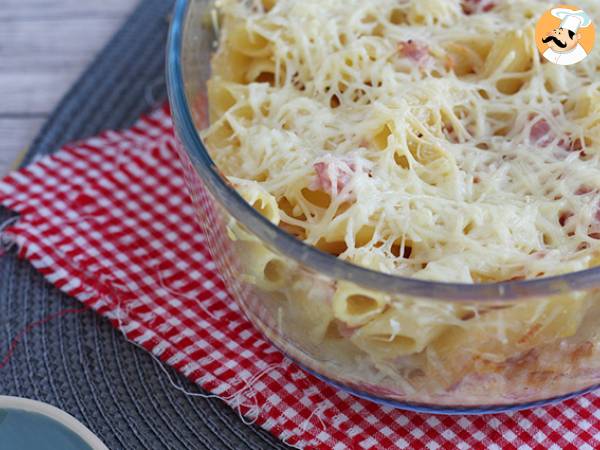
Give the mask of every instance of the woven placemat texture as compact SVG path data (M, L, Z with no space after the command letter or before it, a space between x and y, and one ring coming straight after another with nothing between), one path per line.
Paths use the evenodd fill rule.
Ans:
M166 369L170 378L146 352L130 344L108 322L90 311L76 313L82 306L52 286L25 261L20 261L11 252L0 258L0 361L9 350L11 341L30 325L37 324L24 333L6 365L0 369L0 395L13 395L41 400L65 410L80 420L102 439L110 449L211 449L282 449L289 448L258 427L243 424L235 412L219 400L189 397L170 385L172 380L188 391L200 391L171 369ZM172 2L168 0L143 0L134 13L64 99L43 129L22 163L24 165L59 148L64 143L96 134L101 130L127 128L143 113L164 100L164 51ZM4 211L0 211L0 224L11 217Z

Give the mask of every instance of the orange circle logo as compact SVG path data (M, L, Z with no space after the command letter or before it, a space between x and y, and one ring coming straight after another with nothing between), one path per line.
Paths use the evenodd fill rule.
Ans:
M560 5L547 11L538 22L536 29L536 44L543 57L552 63L566 66L575 64L585 59L593 49L595 42L595 26L590 16L578 7L566 5Z

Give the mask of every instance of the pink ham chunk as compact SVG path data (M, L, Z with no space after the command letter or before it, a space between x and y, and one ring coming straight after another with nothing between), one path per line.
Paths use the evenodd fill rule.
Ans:
M591 238L600 240L600 203L596 206L596 210L593 217L592 222L589 228L589 235Z
M341 321L337 321L337 328L339 335L347 339L351 338L359 327L351 327L345 323Z
M452 125L445 125L442 129L445 135L449 142L454 143L459 143L460 141Z
M539 118L536 120L535 117L531 119L536 121L530 129L529 142L539 147L548 147L557 137L551 128L550 124L543 118ZM568 152L579 152L583 150L583 145L581 139L572 139L568 133L557 142L557 146Z
M409 40L399 43L399 49L400 55L410 60L415 63L420 67L424 66L428 62L430 57L429 48L426 44L420 43L413 40Z
M568 220L574 216L574 215L572 212L568 211L569 212L564 212L560 214L559 218L559 222L562 227L565 227L567 223Z
M569 152L581 152L582 156L585 156L585 152L583 152L583 145L581 139L578 138L574 140L568 137L564 139L562 139L558 142L558 146Z
M594 192L594 189L588 186L584 185L582 185L576 190L575 195L586 195L590 193Z
M478 13L487 12L491 11L496 5L495 1L487 0L462 0L462 7L464 14L469 15Z
M596 239L600 239L600 200L597 204L594 212L592 212L592 219L589 228L588 234L591 238ZM587 185L582 185L575 191L575 195L582 196L580 195L598 194L598 189L593 188ZM567 218L567 220L575 214L569 213ZM561 225L564 226L564 222L561 221ZM561 217L562 220L562 214Z
M368 169L364 162L355 157L338 157L328 155L312 165L316 173L316 178L309 188L315 190L320 190L328 193L333 196L345 191L347 186L355 175L359 172L368 173Z
M531 128L529 136L529 139L532 144L542 147L546 147L555 139L555 135L552 131L550 126L546 120L540 117L534 124Z

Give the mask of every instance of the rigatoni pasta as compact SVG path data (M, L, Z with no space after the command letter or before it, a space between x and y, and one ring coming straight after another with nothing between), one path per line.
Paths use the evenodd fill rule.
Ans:
M442 311L434 310L427 311L411 305L394 304L378 317L359 329L352 337L352 342L372 356L378 359L392 359L403 356L417 354L425 350L431 342L449 328L448 321L451 317L444 317Z
M271 291L281 289L290 278L288 268L284 261L266 248L260 242L239 240L236 243L238 252L241 256L241 267L243 271L242 276L243 280L256 286L260 289Z
M339 282L332 299L332 307L335 318L341 321L350 327L355 327L366 324L378 316L385 310L389 300L385 298L383 294L358 288L349 283Z
M505 308L494 309L481 314L469 321L449 328L434 341L428 348L429 373L436 374L439 380L449 386L459 381L466 375L473 371L475 365L483 366L505 362L512 356L524 353L538 346L564 338L568 338L575 335L590 305L590 299L585 296L574 294L537 301L532 301L522 304Z

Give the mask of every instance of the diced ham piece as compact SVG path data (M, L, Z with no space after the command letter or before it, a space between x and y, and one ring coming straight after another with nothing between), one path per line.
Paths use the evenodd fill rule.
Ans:
M206 94L201 92L195 99L192 106L192 115L195 123L198 128L201 129L207 128L209 125L208 103L208 99Z
M555 138L550 126L546 120L541 118L535 122L530 131L529 139L531 143L541 147L547 147Z
M312 165L316 173L316 178L308 188L315 190L321 190L328 193L333 196L343 192L356 173L361 172L368 173L367 161L351 156L339 157L328 155Z
M588 233L591 238L600 240L600 201L599 203L596 207L596 210L593 216L591 225L590 225L589 229L589 233Z
M594 189L588 186L584 185L582 185L576 190L575 195L585 195L590 193L594 191Z
M557 144L560 148L568 152L582 152L580 156L585 156L583 149L583 141L579 138L573 139L570 133L567 133L561 137L556 135L552 130L550 125L545 119L533 114L529 116L529 120L535 122L530 131L530 142L541 147L546 147L552 143L557 137L560 137ZM551 114L555 117L560 116L560 109L553 109Z
M583 150L583 144L580 138L578 138L570 142L570 151L579 151Z
M575 215L571 212L563 212L559 217L559 222L562 227L564 227L569 219Z
M462 7L464 14L469 15L478 13L487 12L491 11L496 5L495 1L489 0L462 0Z
M340 335L341 336L347 339L351 338L358 328L359 327L354 327L354 328L349 326L345 323L341 321L337 321L337 328Z
M321 190L333 194L343 191L353 175L356 168L354 164L340 160L336 161L318 162L313 166L317 175L316 183L311 186L311 188Z
M402 56L412 61L421 67L425 65L428 61L430 56L429 51L429 47L425 44L417 42L413 40L410 40L399 43L399 51Z
M581 156L585 156L585 152L583 152L583 146L582 142L580 138L574 140L569 137L565 138L567 139L562 139L558 142L558 146L562 148L568 152L581 152Z
M454 143L458 143L460 142L458 136L455 131L452 125L446 125L443 127L443 131L447 138L449 142Z
M529 139L531 143L540 147L548 147L556 138L556 136L552 130L550 124L543 118L536 119L534 115L530 120L536 120L530 130ZM559 140L557 146L568 152L579 152L583 150L583 145L580 138L572 139L567 132L567 135ZM586 155L582 153L582 157Z

